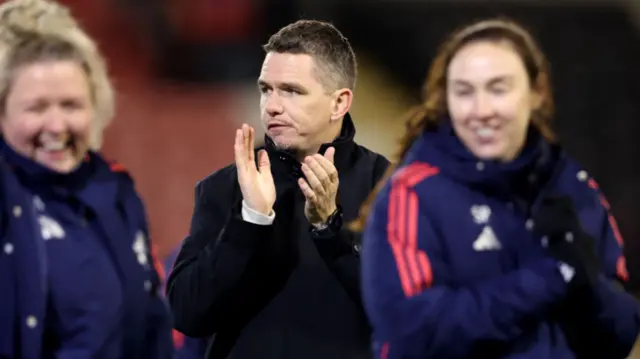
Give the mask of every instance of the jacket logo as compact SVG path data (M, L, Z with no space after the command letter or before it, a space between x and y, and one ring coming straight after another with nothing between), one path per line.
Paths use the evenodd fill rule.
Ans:
M471 213L476 224L485 224L489 222L489 219L491 214L491 210L489 206L485 205L473 205L471 208Z
M51 218L45 215L39 215L38 220L40 225L42 238L45 240L56 239L63 239L65 236L65 232L58 222Z
M491 214L491 210L489 206L485 205L473 205L471 208L471 214L476 224L484 225L481 233L473 243L473 249L476 251L480 251L497 250L501 249L501 244L498 240L492 228L488 225Z
M563 262L559 262L559 269L562 276L566 283L569 283L573 278L575 274L575 269L567 264Z
M482 251L497 250L501 249L501 244L498 240L495 234L490 226L485 226L480 234L477 239L473 242L473 246L474 250L478 251Z
M146 237L143 231L139 230L136 234L135 239L133 243L132 248L140 265L141 265L145 268L149 266L148 255L148 247L146 241Z

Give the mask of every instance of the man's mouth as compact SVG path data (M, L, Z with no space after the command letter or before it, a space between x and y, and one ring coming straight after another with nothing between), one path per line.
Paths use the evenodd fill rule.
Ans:
M273 124L268 124L267 127L268 130L281 128L288 127L289 127L288 125L281 123L271 123Z

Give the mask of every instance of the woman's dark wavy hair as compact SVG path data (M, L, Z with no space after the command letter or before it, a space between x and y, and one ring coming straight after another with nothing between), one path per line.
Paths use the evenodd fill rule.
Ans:
M389 168L361 208L359 218L349 225L353 231L362 231L374 200L380 190L404 158L414 142L423 132L436 130L440 121L448 116L447 99L447 69L452 58L466 45L473 42L503 42L509 44L518 54L522 60L526 69L531 87L541 96L540 106L531 113L531 124L550 142L555 142L555 136L551 127L551 122L554 112L554 105L551 88L548 62L543 52L531 34L521 25L512 20L499 18L475 22L456 31L441 45L429 71L426 81L423 87L423 99L421 104L410 110L407 116L404 134L401 138L395 161Z

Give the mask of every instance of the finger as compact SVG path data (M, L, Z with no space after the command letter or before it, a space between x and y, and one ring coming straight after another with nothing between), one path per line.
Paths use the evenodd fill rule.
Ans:
M321 182L311 168L304 162L301 167L305 176L306 181L312 190L318 195L324 195L325 191Z
M269 183L273 190L273 194L275 197L275 185L273 177L271 170L271 166L269 157L267 151L262 148L258 153L258 160L259 172L265 184Z
M259 165L260 172L266 174L268 171L269 175L271 173L270 166L270 160L268 154L266 150L263 149L258 152L258 167Z
M250 132L250 128L247 124L243 124L241 128L242 129L243 139L243 146L245 157L248 161L249 155L249 146L250 148L249 142L250 138L249 136Z
M305 179L301 178L299 180L298 178L298 183L299 187L303 193L303 194L307 200L314 204L317 202L317 198L315 192L311 189L309 185Z
M336 168L332 162L324 156L318 155L314 155L314 157L317 161L322 167L326 173L330 182L335 183L333 182L337 182L339 176Z
M253 127L248 126L249 128L249 137L248 144L249 146L247 150L248 156L249 161L254 162L255 162L255 154L254 139L255 131Z
M247 157L245 149L244 140L243 129L236 130L234 148L234 153L236 165L238 169L244 169L246 165L246 161Z
M333 165L334 161L335 149L334 147L329 147L325 152L323 157L330 161Z
M327 173L322 165L318 161L317 157L322 157L319 155L310 156L305 158L305 164L310 167L323 186L329 185L329 178Z

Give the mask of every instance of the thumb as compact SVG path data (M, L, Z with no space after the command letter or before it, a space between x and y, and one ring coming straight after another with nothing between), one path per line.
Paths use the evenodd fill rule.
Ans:
M270 173L270 162L269 157L266 151L261 149L258 153L258 164L260 172L266 171Z
M334 147L330 147L325 151L324 156L324 157L332 163L334 163L334 159L335 149Z

